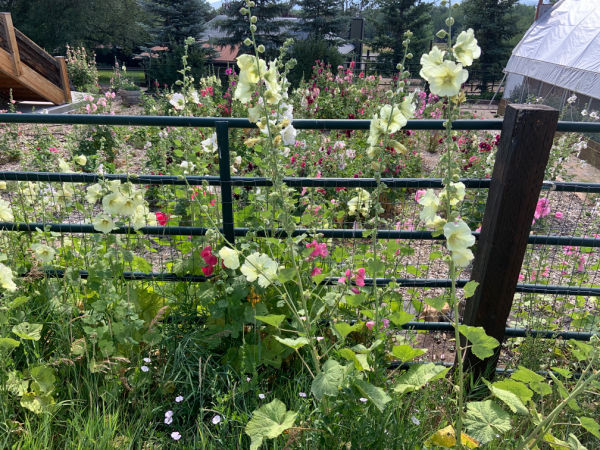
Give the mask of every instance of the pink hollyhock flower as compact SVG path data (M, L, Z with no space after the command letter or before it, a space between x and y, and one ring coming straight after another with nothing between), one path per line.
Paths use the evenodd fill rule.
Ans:
M383 324L382 328L387 329L385 328L389 328L390 323L389 319L383 318L385 319L382 319Z
M585 264L587 259L587 255L581 255L579 258L578 266L577 267L577 271L578 273L582 273L585 272Z
M318 267L314 267L311 273L311 277L317 276L318 275L322 273L322 270Z
M534 216L535 219L539 219L544 217L548 215L550 212L550 207L549 202L547 198L542 198L538 200L535 211Z
M207 276L207 277L212 275L214 271L214 266L209 265L202 267L202 269L201 269L204 275Z
M415 195L415 202L417 202L418 203L421 197L426 194L426 190L418 190Z
M354 287L350 289L352 290L351 291L355 294L359 294L360 292L360 290L358 288Z
M55 147L49 147L48 150L49 152L54 153L59 153L59 150Z
M157 222L162 226L166 225L170 217L171 216L162 212L156 212L155 214Z
M564 218L563 217L563 213L559 211L555 213L555 218L560 219Z
M313 242L309 244L306 244L306 248L313 248L313 250L309 256L310 259L314 259L318 257L327 257L328 255L328 250L326 244L324 243L319 244L316 240L313 240Z
M366 327L370 330L372 330L375 324L375 322L373 321L367 321L365 324Z
M357 269L355 281L357 286L365 286L365 270L364 268L360 268L358 269Z

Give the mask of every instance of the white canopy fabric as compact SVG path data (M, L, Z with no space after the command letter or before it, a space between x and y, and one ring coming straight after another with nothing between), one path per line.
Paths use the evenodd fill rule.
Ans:
M533 24L513 51L504 72L517 74L535 79L600 100L600 0L561 0Z

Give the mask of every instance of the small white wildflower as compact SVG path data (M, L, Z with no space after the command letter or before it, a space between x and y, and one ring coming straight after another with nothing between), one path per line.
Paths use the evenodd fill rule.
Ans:
M258 395L259 399L265 399L265 394L261 394L263 393L259 394Z
M147 372L149 371L149 367L148 367L144 365L140 367L141 371L143 372Z
M303 398L306 398L307 396L307 394L303 392L299 392L299 396Z
M213 425L216 425L220 423L221 421L221 416L217 415L215 415L212 419L211 421Z
M575 95L573 95L567 99L567 103L570 104L574 104L577 99L577 96Z
M176 432L172 432L171 435L170 435L173 440L177 441L181 439L181 435L180 433L175 431Z
M362 397L358 399L360 400L359 401L363 403L365 403L369 400L366 398Z
M164 419L164 423L168 425L172 424L173 420L173 418L169 416L170 417L165 417Z
M600 117L598 113L599 112L593 111L594 112L590 113L589 117L594 120L598 120Z
M581 112L581 115L584 117L588 115L588 113L587 109L583 109Z
M181 401L182 403L184 399L183 396L179 395L181 396L177 396L175 399L175 402L180 403Z
M169 410L165 412L165 417L172 417L173 415L173 411L171 410Z
M412 423L418 426L419 424L420 426L420 422L419 419L415 416L413 415L411 418Z
M143 361L147 363L150 363L151 361L152 360L148 357L144 357L146 358L143 358Z

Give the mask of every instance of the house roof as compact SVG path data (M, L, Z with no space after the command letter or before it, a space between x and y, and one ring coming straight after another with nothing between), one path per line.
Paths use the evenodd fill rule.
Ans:
M229 46L227 45L223 46L219 45L212 45L208 43L204 43L202 48L210 48L214 50L217 54L212 60L214 62L222 62L233 63L235 62L240 50L240 46L238 45Z

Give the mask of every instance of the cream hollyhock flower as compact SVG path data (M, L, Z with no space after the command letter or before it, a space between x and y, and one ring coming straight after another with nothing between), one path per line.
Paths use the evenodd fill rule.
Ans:
M106 234L109 233L117 227L109 215L105 214L100 214L95 217L92 223L95 230L99 231Z
M201 145L204 152L209 153L216 153L218 150L217 136L214 132L210 137L202 141L201 140Z
M296 141L296 130L291 124L286 127L280 132L284 145L288 145L292 146L295 145Z
M170 97L169 102L176 110L183 110L185 107L185 98L183 94L179 93L175 93Z
M358 195L351 198L348 202L348 209L350 215L355 215L360 214L366 216L369 212L371 200L369 192L363 189L356 188Z
M10 207L9 203L4 200L0 199L0 221L7 222L12 222L14 218L11 207Z
M475 258L471 250L467 248L468 249L463 249L452 251L452 259L456 265L456 266L460 267L464 267L468 266L470 262Z
M200 98L198 92L195 90L190 93L190 98L191 102L195 104L199 104L200 102Z
M464 69L461 64L456 64L455 62L446 60L441 64L436 66L432 66L427 69L425 78L429 83L430 89L433 94L440 96L446 96L451 97L457 95L460 91L461 85L468 79L468 71Z
M85 197L88 202L93 204L95 203L102 198L102 186L99 184L95 184L88 187L86 192L87 192Z
M451 251L463 251L475 243L475 238L471 233L469 226L462 220L459 220L455 222L450 222L445 225L443 229L444 231L444 235L447 240L447 248Z
M431 223L435 221L437 216L436 217L437 210L440 204L440 200L439 198L432 189L427 189L425 194L419 198L418 203L424 207L420 214L420 219L426 223Z
M85 166L86 162L87 164L87 159L85 155L82 154L77 156L74 159L75 163L81 166Z
M454 206L464 199L466 191L465 192L466 187L462 182L454 183L450 183L451 188L450 191L453 192L450 199L450 205ZM440 194L440 199L445 198L448 189L444 189Z
M278 264L267 255L262 253L254 252L246 258L245 262L241 267L241 272L245 275L248 282L253 282L258 279L259 286L266 288L274 281L277 275L278 268Z
M41 262L45 264L49 264L54 258L56 253L54 249L44 244L31 244L31 248L34 252L35 257Z
M73 172L73 171L66 161L62 158L59 158L58 162L59 166L59 169L64 173L69 173Z
M267 67L265 61L250 55L242 55L237 58L237 64L240 69L238 84L234 93L234 97L244 103L248 103L251 99L252 94L254 93L256 84L259 82L261 74L265 74L267 71Z
M117 215L121 214L121 209L125 201L125 197L118 191L116 191L103 197L102 202L103 207L104 211L108 213L113 215Z
M380 140L383 133L381 129L379 117L376 113L371 120L370 127L369 135L367 139L367 143L372 147L378 146ZM372 157L371 155L368 156Z
M427 79L429 71L435 68L443 63L445 52L440 50L438 47L434 46L431 51L427 54L423 54L420 61L422 68L420 72L420 76L424 79Z
M222 258L224 266L228 268L234 270L240 267L240 264L238 256L238 252L234 249L228 247L224 247L219 250L218 254Z
M119 192L121 188L121 181L119 180L112 180L107 182L108 187L111 192Z
M415 94L414 92L404 98L400 105L400 110L402 114L406 119L410 119L414 117L414 113L416 109L416 104L415 106L414 99Z
M17 287L13 280L13 274L10 268L1 263L0 264L0 287L10 292L15 292Z
M399 108L388 104L383 106L380 110L379 126L382 130L383 133L387 132L389 134L394 133L404 127L407 123L407 117L404 116Z
M0 181L0 190L5 190L7 189L7 185L5 181Z
M462 31L457 38L455 45L453 47L453 52L457 60L465 66L469 66L473 64L473 60L479 58L481 54L481 48L477 45L477 41L475 38L473 29L470 28L466 31Z

